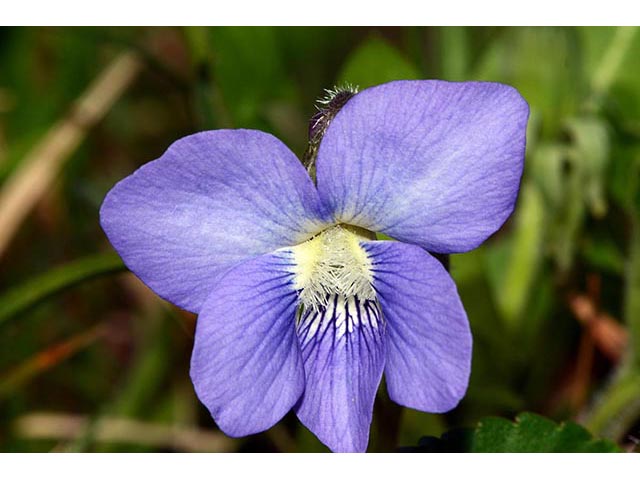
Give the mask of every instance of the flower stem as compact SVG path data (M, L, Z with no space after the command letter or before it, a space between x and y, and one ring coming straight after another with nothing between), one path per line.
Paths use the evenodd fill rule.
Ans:
M315 181L315 164L318 151L321 141L332 120L346 103L351 98L358 92L357 87L347 84L336 87L332 90L325 90L326 94L324 98L318 100L317 105L318 112L310 119L309 126L309 139L308 146L304 154L302 161L312 179Z
M375 404L374 418L377 434L373 449L379 452L395 452L398 448L398 439L403 410L403 408L392 401L389 397L386 391L386 385L383 385L379 390Z

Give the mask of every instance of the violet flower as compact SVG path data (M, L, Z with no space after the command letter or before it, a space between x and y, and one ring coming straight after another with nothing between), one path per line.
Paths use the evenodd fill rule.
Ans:
M389 397L398 404L427 412L445 412L455 407L466 392L470 370L472 343L468 321L451 276L429 252L456 253L475 249L504 223L514 208L523 166L528 105L514 88L497 83L452 83L440 81L397 81L367 89L350 98L327 127L316 154L317 187L293 153L281 141L266 133L250 130L221 130L198 133L176 141L159 159L147 164L117 184L107 195L100 212L102 227L129 269L160 296L198 316L190 373L199 399L206 405L220 428L230 436L244 436L269 429L293 408L301 422L334 451L366 451L375 396L384 371ZM398 241L376 241L374 232L382 232Z

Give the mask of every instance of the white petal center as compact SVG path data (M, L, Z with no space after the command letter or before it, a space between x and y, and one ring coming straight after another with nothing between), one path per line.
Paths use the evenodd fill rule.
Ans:
M375 293L372 284L371 262L365 250L361 247L360 242L367 239L344 226L339 225L330 228L305 243L293 247L294 260L295 264L292 268L295 275L295 287L299 293L300 300L304 307L312 309L316 311L327 306L330 297L334 295L340 295L347 299L355 296L362 301L375 299Z

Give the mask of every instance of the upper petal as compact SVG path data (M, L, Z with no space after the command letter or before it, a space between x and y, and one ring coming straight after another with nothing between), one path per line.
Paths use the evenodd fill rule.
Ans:
M177 141L158 159L145 165L116 185L106 197L100 211L101 224L109 239L128 267L160 296L188 310L197 312L210 293L213 282L220 273L239 261L303 241L321 228L322 214L317 192L311 180L294 154L281 142L270 134L248 130L219 130L195 134Z
M466 392L470 372L472 341L468 321L453 281L440 262L419 247L395 242L365 242L364 247L372 259L374 283L387 328L387 339L385 377L390 398L399 404L427 412L445 412L455 407Z
M364 90L349 100L331 123L320 145L316 164L318 190L323 201L332 208L338 221L384 233L399 240L417 244L431 251L442 253L462 252L476 247L500 227L512 212L519 187L523 166L528 105L515 89L503 84L479 82L453 83L443 81L428 80L424 81L397 81Z
M221 278L203 307L198 318L194 348L191 361L191 375L197 395L210 411L221 430L232 436L242 436L259 432L270 428L288 412L299 398L304 388L304 370L295 330L295 318L298 302L296 290L292 287L291 254L281 251L247 261L233 268Z

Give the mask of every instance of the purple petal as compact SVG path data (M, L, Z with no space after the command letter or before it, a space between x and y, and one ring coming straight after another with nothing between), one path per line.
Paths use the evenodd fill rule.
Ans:
M207 407L221 430L231 436L242 436L266 430L280 420L293 406L304 390L304 374L302 361L295 331L295 318L298 302L297 293L293 288L289 253L279 252L250 260L232 269L222 277L203 306L197 321L195 343L191 361L191 376L197 395Z
M242 130L220 130L195 134L177 141L157 160L147 164L117 184L107 195L100 212L102 226L112 244L132 271L160 296L188 310L198 312L209 294L217 276L239 261L303 241L321 228L321 209L314 185L295 155L275 137L258 131Z
M396 239L417 244L431 251L442 253L462 252L475 248L500 227L512 212L518 191L523 165L528 105L513 87L495 83L452 83L441 81L397 81L364 90L352 98L332 121L320 145L317 160L317 184L323 202L332 207L338 221L384 233Z
M352 297L347 303L342 296L335 296L327 308L317 312L310 310L304 312L297 329L303 356L306 379L305 391L296 408L297 418L325 444L334 451L345 452L363 452L367 447L374 400L381 378L384 365L384 327L377 304L371 301L361 302Z
M472 340L468 322L453 280L437 260L419 247L397 242L366 242L364 247L372 260L375 287L387 328L387 340L385 378L390 398L399 404L420 410L437 413L447 411L455 407L466 392L470 371Z

